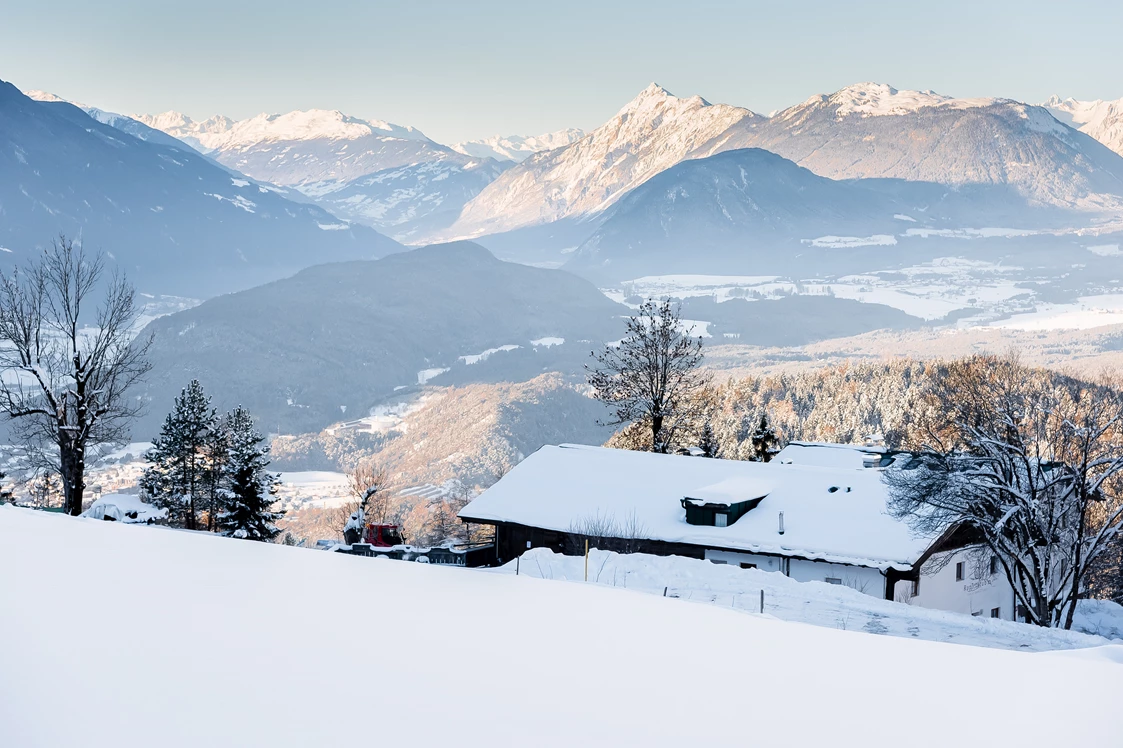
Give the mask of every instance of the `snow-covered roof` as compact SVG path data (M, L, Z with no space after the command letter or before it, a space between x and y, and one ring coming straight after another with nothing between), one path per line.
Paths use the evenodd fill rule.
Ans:
M885 447L812 442L792 441L772 458L779 463L821 467L859 469L874 466L880 461L880 456L886 452Z
M530 456L459 512L461 517L472 522L508 522L557 531L569 531L587 519L608 519L622 526L641 526L643 538L703 546L781 555L873 567L908 569L930 545L929 539L915 537L906 525L886 513L887 493L879 470L752 462L657 454L576 445L546 446ZM681 501L687 497L731 503L764 496L761 503L728 527L687 525ZM779 513L784 512L785 534L778 533Z

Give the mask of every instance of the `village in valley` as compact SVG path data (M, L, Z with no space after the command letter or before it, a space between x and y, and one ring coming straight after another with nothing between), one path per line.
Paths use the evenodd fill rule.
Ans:
M0 748L295 748L299 746L941 748L974 745L1053 748L1123 748L1123 164L1122 6L1097 0L1073 8L884 4L637 3L292 3L171 6L59 1L5 6L0 19Z

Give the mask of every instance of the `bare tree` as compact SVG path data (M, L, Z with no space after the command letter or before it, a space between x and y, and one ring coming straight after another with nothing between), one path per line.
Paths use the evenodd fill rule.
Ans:
M88 447L125 440L129 422L143 409L140 400L126 398L126 392L150 370L147 353L150 341L133 341L134 327L140 313L132 285L117 273L104 280L104 300L91 310L91 297L103 284L104 267L101 255L90 257L63 236L24 269L0 276L0 364L5 376L0 387L0 411L15 421L17 435L40 455L54 459L61 477L66 511L73 515L81 514Z
M587 539L590 548L626 554L641 552L649 544L648 531L634 510L621 521L617 520L614 514L597 512L593 515L587 515L572 523L568 530L565 543L565 552L570 555L579 555L584 553L584 544Z
M615 407L615 418L605 425L618 425L642 422L650 429L653 452L668 452L676 430L690 424L698 393L706 383L698 369L702 360L702 340L683 328L679 309L666 300L659 302L648 300L641 305L637 315L629 319L625 336L617 346L608 346L600 353L591 354L596 361L595 369L587 366L587 381L594 389L596 399Z
M1015 358L977 357L945 365L933 384L932 394L943 416L933 423L920 453L903 469L886 472L893 512L922 532L931 534L964 527L980 544L975 556L996 557L1028 621L1042 626L1071 627L1076 603L1097 563L1123 528L1123 394L1114 387L1036 372L1020 365Z

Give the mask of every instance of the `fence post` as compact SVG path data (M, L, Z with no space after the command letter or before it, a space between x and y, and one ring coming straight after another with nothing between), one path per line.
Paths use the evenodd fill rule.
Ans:
M519 570L520 566L521 556L516 558L516 576L520 575L519 574Z
M764 602L765 594L763 588L760 592L760 613L763 614L764 610Z
M585 548L584 581L587 582L588 580L588 570L589 548L589 542L587 537L585 543Z
M663 596L666 597L667 595L668 587L665 586Z

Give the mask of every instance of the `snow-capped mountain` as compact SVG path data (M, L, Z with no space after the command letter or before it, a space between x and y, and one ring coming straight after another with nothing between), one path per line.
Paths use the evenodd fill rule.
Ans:
M472 198L506 168L494 160L465 155L428 139L417 129L374 120L363 120L332 110L309 110L277 115L261 115L237 122L221 116L197 122L178 112L138 117L139 121L183 140L223 165L258 180L294 188L342 218L394 232L405 222L426 222L435 212L452 214L434 220L432 225L447 226L466 201ZM404 230L404 235L414 235L417 230Z
M629 190L680 161L736 124L762 118L746 109L725 105L712 105L700 97L679 98L653 83L603 125L570 146L535 154L509 170L465 206L457 222L444 234L450 237L480 236L543 224L566 218L584 218L601 213Z
M378 120L365 120L349 116L335 110L305 110L272 115L264 114L238 121L219 115L198 122L183 113L170 111L155 115L130 115L135 119L187 142L205 152L220 151L272 142L324 139L335 140L357 140L371 135L423 142L431 142L418 130Z
M1094 138L1117 153L1123 155L1123 99L1111 101L1098 100L1090 101L1079 101L1072 98L1062 99L1055 95L1043 104L1057 119L1076 128Z
M274 188L241 178L191 150L140 139L98 121L70 103L33 101L8 83L0 82L0 242L2 263L21 262L61 232L102 250L144 290L200 297L282 277L317 262L374 257L400 250L401 246L364 226L351 226L317 207L289 201Z
M309 110L277 115L260 115L238 122L218 115L198 123L175 111L153 116L135 115L135 119L198 147L218 162L255 179L298 188L306 184L330 181L344 182L385 169L406 166L454 154L451 150L430 140L417 130L384 122L362 120L337 111Z
M586 132L573 128L569 128L537 136L498 136L453 144L452 148L461 153L478 158L492 158L500 161L507 160L519 163L535 153L551 150L569 145L585 137Z
M728 149L760 146L830 178L897 178L946 184L1007 184L1023 195L1041 203L1093 211L1123 207L1123 159L1093 139L1059 122L1044 108L1006 99L958 99L929 92L900 91L883 84L866 83L850 86L829 95L816 96L767 118L741 121L703 148L701 156Z

